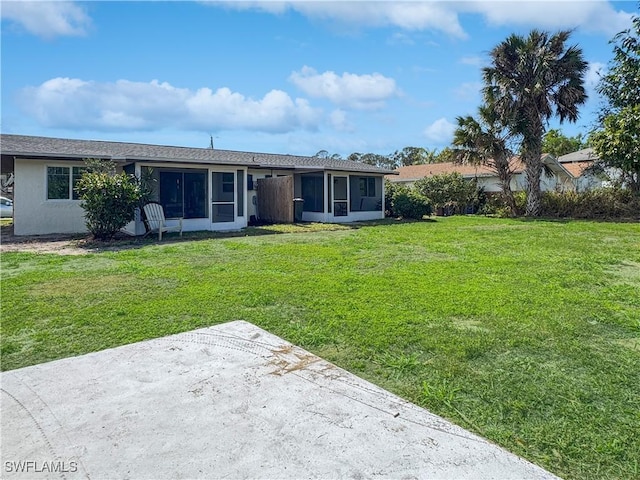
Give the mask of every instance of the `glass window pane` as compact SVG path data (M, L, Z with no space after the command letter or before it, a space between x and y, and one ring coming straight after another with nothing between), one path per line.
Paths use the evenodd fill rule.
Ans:
M334 216L346 216L348 215L347 202L334 202Z
M225 222L234 222L234 204L212 204L212 223Z
M70 199L70 171L69 167L47 167L47 199Z
M334 177L334 181L333 185L334 189L334 200L347 200L347 177Z
M245 187L244 176L244 170L237 170L237 182L238 188L237 199L237 217L244 217L244 191Z
M183 200L184 208L184 218L207 218L207 206L208 202L207 197L207 172L185 172L183 177L184 187L184 196Z
M160 171L160 202L164 208L165 217L169 218L174 217L183 217L183 182L182 173L178 172L164 172Z
M212 200L215 202L234 202L234 172L212 172Z
M303 175L301 178L301 189L302 197L304 200L303 211L312 212L324 212L324 199L323 186L324 180L323 176L313 175Z
M332 211L332 187L331 189L332 181L332 176L331 174L327 174L327 185L328 189L327 202L328 212L331 213Z
M376 195L376 186L375 188L376 182L376 178L374 177L369 177L368 180L368 194L367 196L371 197L375 197Z
M367 196L367 181L366 177L360 177L359 180L359 190L360 196Z
M73 188L72 191L72 197L74 200L78 200L80 198L78 193L76 192L76 188L78 180L80 180L80 179L82 175L87 169L86 167L73 167L72 172L72 184Z

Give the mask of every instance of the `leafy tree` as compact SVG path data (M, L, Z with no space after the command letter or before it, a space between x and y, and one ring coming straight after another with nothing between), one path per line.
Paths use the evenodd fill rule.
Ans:
M640 131L640 102L639 104L623 108L615 114L611 114L604 118L602 130L592 133L590 141L599 159L598 163L605 167L612 167L618 169L621 173L621 183L627 186L633 191L640 194L640 139L638 135Z
M394 161L400 166L418 165L428 163L429 153L427 150L421 147L413 147L409 146L404 148L400 151L395 151L391 156Z
M96 239L109 240L135 217L135 210L139 203L142 193L139 183L135 178L123 172L119 174L115 173L116 169L114 163L90 159L85 162L88 168L77 183L76 190L79 194L82 207L85 211L86 226Z
M581 134L571 137L566 136L558 129L552 129L547 131L543 137L542 146L542 152L551 154L557 157L570 153L575 152L585 147L586 145Z
M445 147L440 151L434 154L433 159L428 163L440 163L451 162L455 161L455 157L453 149L449 147Z
M510 186L514 171L510 160L513 154L509 147L509 143L512 137L510 132L502 123L495 109L483 104L479 109L478 120L470 116L456 118L458 125L454 133L452 155L455 161L467 164L487 166L498 175L504 201L509 209L511 216L516 216L516 203Z
M461 174L455 172L453 173L436 175L422 178L414 183L414 188L422 195L431 200L433 207L438 208L452 208L456 211L460 212L468 205L476 203L479 195L477 181L468 181L463 178Z
M583 84L588 64L583 58L582 50L576 46L564 47L570 36L570 31L561 31L555 34L534 30L526 37L513 34L494 48L490 53L492 65L483 69L483 77L486 85L483 91L486 103L496 109L504 125L508 125L513 134L522 136L522 159L526 166L527 186L527 202L526 215L537 216L541 213L541 200L540 179L542 171L542 142L547 123L552 116L558 116L561 123L568 121L575 122L578 118L578 107L584 103L587 97Z
M395 170L399 165L393 155L384 156L379 154L371 153L365 153L365 154L354 152L348 156L347 160L356 161L379 167L384 168L391 170Z
M341 155L337 153L331 154L326 150L320 150L313 156L317 158L336 160L341 160L343 159Z
M640 138L638 134L640 130L640 16L633 17L633 28L619 33L613 38L614 50L614 58L607 74L603 76L598 87L598 92L605 97L606 103L600 114L601 129L591 134L590 141L598 157L597 166L601 168L613 167L621 172L621 182L635 192L640 194Z

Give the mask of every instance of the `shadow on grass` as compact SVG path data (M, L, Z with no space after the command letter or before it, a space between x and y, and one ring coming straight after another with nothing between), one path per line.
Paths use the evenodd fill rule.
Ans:
M3 244L12 245L25 245L24 251L30 250L27 246L50 243L66 244L73 248L86 251L86 253L125 250L145 247L151 245L163 245L194 241L284 234L313 233L347 230L355 230L368 227L389 226L420 222L425 223L435 223L435 219L431 218L420 220L386 218L381 220L362 221L347 223L327 223L305 222L289 224L268 224L246 227L240 230L224 232L206 231L184 232L182 237L177 233L167 233L163 235L163 240L159 242L156 234L148 234L144 236L133 236L123 233L118 233L112 240L106 241L96 240L86 234L66 234L23 236L14 236L12 224L0 226L0 234Z

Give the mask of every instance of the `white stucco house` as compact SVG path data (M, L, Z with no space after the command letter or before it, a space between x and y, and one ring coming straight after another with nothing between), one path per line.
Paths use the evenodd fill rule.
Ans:
M501 191L500 183L497 175L491 168L484 166L465 165L451 162L420 165L414 165L401 167L396 170L397 175L385 177L391 182L411 185L417 180L426 177L457 172L465 179L477 179L479 187L483 188L486 193L496 193ZM568 168L555 157L549 154L544 154L541 161L547 168L547 173L543 172L541 179L541 191L576 191L578 180L583 170ZM521 191L526 190L526 179L525 166L517 156L510 161L514 173L510 185L512 191Z
M85 168L83 159L90 158L113 160L120 170L139 176L146 170L155 180L155 200L162 204L167 217L183 217L183 231L212 230L237 230L246 227L252 218L258 218L256 181L261 178L287 176L293 179L294 196L303 199L302 221L329 222L351 222L384 218L384 175L394 172L358 162L311 157L130 143L68 139L2 134L0 138L2 173L13 172L15 180L14 197L14 235L32 235L85 232L84 212L73 186ZM139 218L126 228L132 235L146 232Z
M597 175L588 170L594 163L598 159L597 155L592 148L586 148L578 151L574 152L558 157L558 161L565 169L571 173L574 179L575 191L579 192L609 186L609 182L604 178L608 175L611 179L616 177L620 174L612 169L608 169L605 175Z

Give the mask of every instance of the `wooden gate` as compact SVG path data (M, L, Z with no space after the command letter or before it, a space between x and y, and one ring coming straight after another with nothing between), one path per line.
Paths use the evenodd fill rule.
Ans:
M257 180L257 192L258 214L259 219L264 221L276 223L294 223L294 185L293 176L278 177L266 178Z

